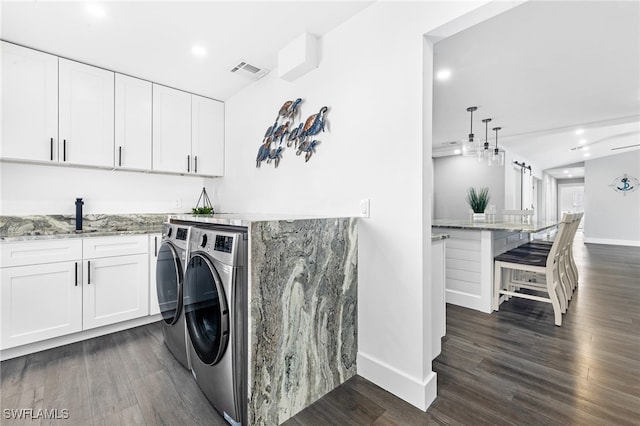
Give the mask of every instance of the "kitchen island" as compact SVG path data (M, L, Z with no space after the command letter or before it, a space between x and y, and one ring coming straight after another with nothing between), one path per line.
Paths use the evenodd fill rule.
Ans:
M242 227L248 229L248 389L247 406L248 424L280 424L356 374L357 336L357 230L355 218L328 218L307 216L239 214L217 214L212 216L192 215L170 216L170 222L186 224Z
M531 235L544 233L552 231L557 226L557 222L543 221L535 221L531 223L489 222L477 222L460 220L434 219L432 223L432 229L434 233L445 233L449 234L446 247L446 275L445 280L446 302L487 313L492 313L493 272L493 260L495 256L529 241Z

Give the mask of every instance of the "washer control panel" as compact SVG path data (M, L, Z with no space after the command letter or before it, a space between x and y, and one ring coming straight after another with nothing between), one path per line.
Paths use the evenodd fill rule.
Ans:
M214 249L216 251L227 253L231 253L233 246L233 237L224 235L216 235Z

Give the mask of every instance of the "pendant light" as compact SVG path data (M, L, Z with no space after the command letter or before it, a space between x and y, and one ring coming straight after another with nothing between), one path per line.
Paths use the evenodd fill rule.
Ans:
M484 143L482 147L479 146L477 153L478 157L478 161L486 160L488 161L492 152L489 147L488 134L488 123L492 121L491 117L482 120L483 123L485 123L485 139Z
M470 132L467 139L462 142L462 156L471 156L476 155L476 145L474 141L473 127L473 112L477 110L477 106L473 106L466 109L470 114Z
M498 149L498 131L501 130L501 127L495 127L491 130L494 130L496 135L495 138L495 147L492 153L489 158L489 162L488 165L490 166L494 164L497 165L504 166L505 158L505 151Z

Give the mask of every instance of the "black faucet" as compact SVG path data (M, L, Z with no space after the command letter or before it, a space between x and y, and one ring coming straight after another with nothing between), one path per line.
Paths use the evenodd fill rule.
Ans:
M82 229L82 218L83 214L82 211L82 207L84 203L81 198L76 198L75 204L76 208L76 231L81 231Z

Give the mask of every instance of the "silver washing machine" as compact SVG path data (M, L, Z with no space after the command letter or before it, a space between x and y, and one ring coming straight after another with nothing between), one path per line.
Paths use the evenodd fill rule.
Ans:
M185 275L185 318L188 334L188 348L193 376L201 389L216 410L232 425L246 424L247 378L246 330L247 316L247 233L240 228L203 228L194 226L191 232L190 253Z
M163 227L161 247L158 252L156 271L156 287L159 305L163 321L163 332L165 343L172 354L185 368L190 369L189 363L186 339L186 329L183 305L183 293L184 273L188 257L189 243L189 238L191 230L190 226L165 223Z

